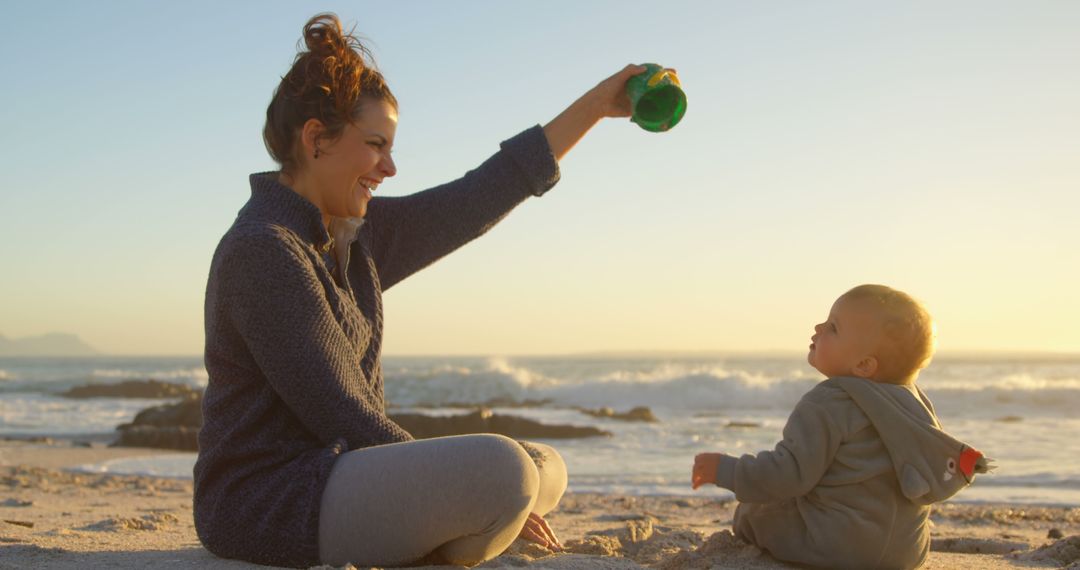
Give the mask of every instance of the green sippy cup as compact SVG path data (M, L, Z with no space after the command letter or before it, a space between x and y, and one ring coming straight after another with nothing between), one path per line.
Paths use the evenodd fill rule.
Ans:
M687 101L676 74L673 70L662 68L659 64L645 64L647 71L632 77L627 81L626 88L632 107L632 120L644 129L653 132L664 132L674 127L682 118L686 111Z

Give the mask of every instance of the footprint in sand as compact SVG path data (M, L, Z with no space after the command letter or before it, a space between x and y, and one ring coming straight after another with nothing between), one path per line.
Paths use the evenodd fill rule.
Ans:
M113 517L78 528L77 530L99 531L106 532L119 532L131 530L148 531L159 531L180 521L176 516L166 513L158 513L135 518Z
M1064 567L1072 568L1080 562L1080 535L1073 535L1043 546L1031 551L1008 555L1013 559L1032 562L1052 562Z

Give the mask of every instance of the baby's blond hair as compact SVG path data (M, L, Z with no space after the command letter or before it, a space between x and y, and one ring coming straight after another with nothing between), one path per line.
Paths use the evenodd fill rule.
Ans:
M864 301L881 310L883 316L882 325L883 337L876 350L878 369L874 376L876 380L895 383L903 383L929 364L935 350L936 338L936 329L931 316L922 303L905 293L883 285L867 284L855 287L841 296L846 299Z

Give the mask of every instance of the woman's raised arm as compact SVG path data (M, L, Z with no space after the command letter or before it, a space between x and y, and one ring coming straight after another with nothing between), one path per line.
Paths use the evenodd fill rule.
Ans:
M628 79L647 70L646 66L631 64L604 80L580 97L543 128L550 147L556 158L561 160L592 127L605 117L629 117L631 113L631 105L626 90L626 83Z

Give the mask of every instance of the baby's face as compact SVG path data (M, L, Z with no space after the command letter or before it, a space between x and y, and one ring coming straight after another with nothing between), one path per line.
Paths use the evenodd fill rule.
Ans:
M882 317L881 310L862 300L851 300L841 297L834 304L826 321L815 326L807 358L810 365L827 377L844 376L865 376L857 371L858 364L867 358L874 358L874 349L878 344L882 331Z

